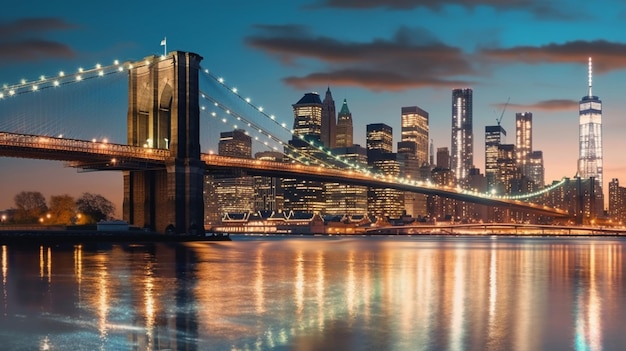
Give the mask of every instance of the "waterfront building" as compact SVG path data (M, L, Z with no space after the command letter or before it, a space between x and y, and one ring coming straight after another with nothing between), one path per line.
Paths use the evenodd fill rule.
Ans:
M420 180L420 163L415 154L415 142L411 141L398 142L397 158L400 168L400 177L411 180ZM419 215L426 215L427 213L425 202L426 195L407 191L404 194L404 204L405 214L415 217ZM406 147L408 145L412 145L414 147ZM428 167L427 163L423 164Z
M543 155L542 151L535 150L531 152L530 159L530 164L528 177L532 180L535 186L535 189L539 189L544 187L545 183L545 172L543 160Z
M428 157L429 145L429 113L417 106L401 107L401 141L397 143L397 159L400 165L400 177L412 180L421 180L420 170L423 165L430 170ZM419 194L408 191L404 193L404 203L405 215L416 217L428 215L427 202L427 196L423 194Z
M292 105L294 117L293 136L286 146L284 152L288 157L283 162L299 162L307 164L316 164L325 152L318 151L321 141L322 101L317 93L306 93L297 103ZM284 210L288 211L301 212L322 213L325 207L324 186L322 182L305 180L293 178L283 178L282 182L284 195Z
M401 107L401 142L413 142L415 145L415 157L418 161L420 165L428 162L429 134L429 114L425 111L417 106ZM397 152L401 152L399 148Z
M469 170L473 167L473 122L472 89L454 89L452 92L452 118L451 141L451 169L454 173L457 183L463 187L467 186L467 178L469 174Z
M378 218L400 218L404 213L404 202L403 193L398 190L387 188L378 188L370 187L368 193L368 213ZM395 153L385 153L376 158L371 164L374 172L385 177L398 177L400 173L400 164Z
M617 178L613 178L608 184L609 201L608 202L609 207L608 208L610 218L617 222L621 222L622 224L626 222L626 187L619 186L619 181Z
M331 149L335 147L336 135L337 119L335 102L333 99L332 94L328 86L322 105L321 116L321 123L320 138L323 145L327 148Z
M513 180L520 178L519 170L517 166L515 151L515 146L512 144L500 144L498 147L497 172L496 171L495 193L499 195L510 194L512 193Z
M451 221L455 216L456 206L459 201L438 195L433 195L429 197L428 204L428 209L431 216L435 221ZM431 181L434 185L453 187L455 182L454 176L452 172L449 168L440 167L438 166L431 171Z
M601 190L598 186L598 182L593 178L586 178L576 177L572 179L568 178L564 179L564 184L545 194L545 198L544 203L548 206L562 209L568 211L573 218L572 224L584 225L594 224L595 220L603 216L604 208L603 209L604 199ZM554 184L559 181L553 181Z
M517 165L522 175L526 176L530 176L530 160L532 152L532 113L528 112L524 112L520 113L516 113L516 137L515 148Z
M382 123L376 123L366 125L366 143L368 162L370 165L384 154L391 153L393 152L393 132L392 127Z
M279 177L262 176L253 176L254 182L254 211L282 211L284 201L281 180ZM283 162L283 155L281 152L269 151L255 152L255 159L266 161Z
M505 143L506 131L500 124L493 126L485 126L485 175L487 183L487 191L492 191L496 185L498 165L498 146Z
M336 141L333 147L342 148L347 148L353 146L353 124L352 115L348 107L346 98L344 99L341 110L338 115L338 119L336 129Z
M578 175L582 178L595 178L601 187L603 179L603 161L602 138L602 101L596 96L592 95L592 59L589 57L588 76L588 94L579 101L579 144Z
M254 190L254 179L250 176L238 176L227 173L205 175L205 186L203 190L203 197L205 208L205 225L215 224L224 213L237 211L252 211L254 207L254 202L253 198ZM252 151L252 139L244 130L234 130L220 133L220 139L218 145L218 154L222 156L236 157L250 159Z
M325 213L336 215L366 215L368 209L367 202L368 190L367 186L352 185L348 184L326 182L325 187L326 209ZM333 155L341 156L341 158L354 165L358 165L361 168L367 168L367 150L359 145L354 145L350 147L339 147L332 149Z

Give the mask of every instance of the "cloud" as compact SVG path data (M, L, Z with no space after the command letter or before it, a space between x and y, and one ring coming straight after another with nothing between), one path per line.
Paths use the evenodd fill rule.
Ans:
M50 57L61 58L70 58L75 56L75 54L67 45L56 42L43 40L24 40L19 42L7 43L0 42L0 62L5 61L34 60Z
M293 64L297 61L306 62L312 60L321 62L325 67L301 77L290 77L283 79L286 83L299 88L317 85L318 83L348 86L357 86L376 91L393 90L395 91L426 86L439 87L465 86L471 83L457 77L475 74L469 57L458 48L446 45L441 42L426 29L402 27L398 29L393 37L388 39L375 38L368 42L343 41L325 36L315 36L309 33L305 27L297 25L285 25L283 26L255 26L261 33L246 38L246 43L250 46L277 57L285 64Z
M553 43L537 47L531 46L519 46L511 48L495 49L484 49L480 50L480 55L493 60L506 63L513 63L520 62L528 64L555 63L571 63L586 64L589 57L593 57L593 67L596 72L603 73L626 68L626 44L622 43L616 43L603 40L587 41L578 40L559 44Z
M375 0L318 0L312 7L320 8L328 7L332 8L353 9L363 9L383 8L393 10L403 10L419 8L427 8L434 11L441 11L444 7L452 5L462 7L468 9L473 9L479 6L485 6L492 7L499 10L516 10L527 11L538 17L547 18L559 18L566 19L578 17L582 13L576 13L574 9L570 6L562 6L567 4L562 2L538 0L389 0L385 1Z
M27 61L32 61L50 58L65 58L74 57L75 53L68 45L55 41L43 39L44 36L55 30L65 30L75 28L75 26L57 18L29 18L6 23L0 23L0 63Z
M501 111L506 104L508 109L519 111L530 111L528 112L543 111L555 112L564 111L578 111L578 101L569 99L553 99L551 100L545 100L534 103L527 104L505 103L501 103L493 105L496 108Z

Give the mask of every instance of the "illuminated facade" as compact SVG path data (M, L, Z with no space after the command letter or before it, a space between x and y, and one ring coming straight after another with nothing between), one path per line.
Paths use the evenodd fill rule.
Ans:
M492 191L495 187L497 179L498 165L498 146L505 142L506 130L499 124L495 126L485 126L485 176L486 178L488 191Z
M617 221L623 224L626 222L626 188L619 185L619 181L617 178L613 178L608 184L609 199L608 203L609 209L609 214L612 219Z
M417 106L401 107L401 142L414 142L416 146L415 152L415 156L421 166L422 163L428 162L428 150L429 146L428 142L429 138L429 114Z
M520 170L522 175L526 176L530 176L530 159L532 151L532 113L528 112L524 112L522 113L516 113L516 136L515 149L517 166Z
M294 118L293 130L294 138L302 136L307 140L319 143L321 139L322 115L322 109L323 105L318 94L316 93L306 93L297 103L292 105Z
M328 148L334 148L336 139L336 127L337 119L335 103L333 99L332 94L328 86L323 102L322 102L320 139L324 146Z
M319 153L318 148L309 144L310 143L319 146L321 141L322 101L317 93L306 93L297 103L292 105L294 116L293 136L284 150L286 154L292 156L285 159L285 162L298 162L309 163L313 162ZM283 178L284 204L284 210L298 212L322 213L325 207L324 190L323 182L297 179L293 178ZM299 152L293 152L292 149L297 149ZM307 155L311 157L309 158L299 155Z
M498 156L495 188L498 195L507 194L511 194L513 180L520 178L519 177L519 172L515 156L515 148L513 144L502 144L498 146Z
M206 225L214 224L226 213L246 211L252 211L254 207L254 181L252 177L248 176L239 177L221 174L214 175L205 175L205 185L203 193L204 197L205 213L204 221ZM224 156L236 157L250 159L252 156L252 141L251 137L241 130L220 133L220 140L218 144L218 151L219 155Z
M394 189L386 188L370 188L368 195L368 213L379 218L398 218L402 216L404 211L404 201L403 192ZM373 168L376 173L391 177L397 177L400 173L400 165L396 158L396 154L390 153L386 153L375 160L372 164Z
M338 215L363 215L367 214L367 193L368 189L366 186L362 186L339 183L325 183L326 199L326 213ZM352 164L356 164L363 168L367 168L367 154L366 149L358 145L354 145L350 147L339 147L332 150L332 154L340 156L344 159Z
M589 74L588 95L583 97L579 103L579 147L578 174L582 179L594 177L602 186L603 176L602 136L602 103L600 99L592 94L592 61L589 57Z
M473 124L472 89L454 89L452 92L452 112L451 147L451 169L454 173L457 182L462 186L466 186L470 168L472 168L473 162Z
M338 115L338 118L336 130L336 138L335 147L340 148L347 148L353 146L353 126L352 115L348 107L346 99L344 99L342 107Z
M372 164L379 157L384 154L393 152L393 132L391 127L385 124L379 123L374 124L368 124L366 127L366 136L367 150L368 164Z
M534 182L536 189L545 187L545 173L543 159L543 155L542 151L532 151L530 158L530 164L528 177Z
M279 177L259 176L254 176L254 211L283 211L283 202L284 202L281 182ZM255 159L267 161L282 162L283 160L283 156L282 152L266 151L255 153Z

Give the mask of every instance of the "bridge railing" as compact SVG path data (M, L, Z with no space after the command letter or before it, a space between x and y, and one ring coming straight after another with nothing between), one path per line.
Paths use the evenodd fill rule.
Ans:
M164 161L170 156L170 151L165 149L157 149L118 144L110 143L102 141L89 141L34 135L0 132L0 145L5 146L55 151L78 152L87 153L95 155L109 156L121 158L136 158L154 161Z

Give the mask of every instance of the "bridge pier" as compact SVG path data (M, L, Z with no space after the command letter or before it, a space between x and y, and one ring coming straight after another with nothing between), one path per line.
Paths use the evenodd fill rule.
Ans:
M205 167L200 158L199 89L198 74L202 57L193 53L175 51L164 57L152 56L144 59L145 65L133 68L129 73L128 144L150 148L170 149L170 156L166 161L166 168L155 170L129 171L124 172L124 198L123 211L124 219L132 224L159 232L173 231L179 233L204 233L203 222L204 213L203 200L203 176Z

